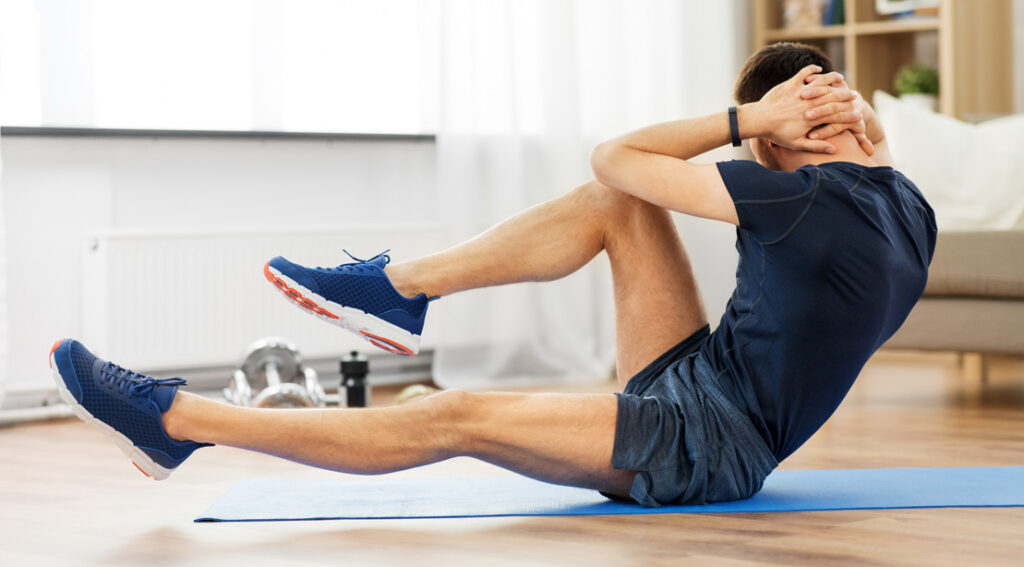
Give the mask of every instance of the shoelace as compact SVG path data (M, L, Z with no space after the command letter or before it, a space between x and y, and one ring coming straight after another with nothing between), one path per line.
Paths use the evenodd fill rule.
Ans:
M148 395L158 385L175 386L181 386L186 384L186 379L180 378L158 379L135 372L108 361L100 368L101 376L106 382L117 387L119 392L123 394L127 391L134 396Z
M390 257L387 253L390 249L386 250L367 260L361 259L356 257L343 248L343 252L355 261L351 263L342 264L332 268L322 268L318 266L317 269L335 270L345 267L359 271L365 271L373 269L368 265L379 258L383 258L383 264L386 265L390 262Z

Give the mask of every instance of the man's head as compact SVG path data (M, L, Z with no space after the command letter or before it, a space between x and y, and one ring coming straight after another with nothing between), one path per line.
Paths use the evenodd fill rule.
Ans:
M734 89L734 98L738 104L744 104L760 100L773 87L788 80L808 65L817 65L822 68L821 74L832 72L834 68L830 59L817 47L799 43L783 42L764 47L749 57L740 72ZM751 148L758 161L767 167L777 170L781 169L775 149L769 146L765 140L752 139Z

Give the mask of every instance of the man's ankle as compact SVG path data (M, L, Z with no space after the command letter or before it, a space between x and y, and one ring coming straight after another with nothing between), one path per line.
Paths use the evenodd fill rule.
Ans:
M190 440L184 430L186 410L183 408L191 402L188 398L194 395L179 390L176 394L169 409L162 414L162 421L164 429L167 435L173 440L181 442Z
M392 285L400 294L409 299L417 297L421 293L425 294L430 297L429 293L414 283L414 279L411 275L412 269L404 264L385 266L384 271Z

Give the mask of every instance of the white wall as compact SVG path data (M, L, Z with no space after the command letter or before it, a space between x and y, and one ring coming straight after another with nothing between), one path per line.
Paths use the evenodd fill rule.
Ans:
M45 361L49 346L58 338L81 336L82 237L90 231L112 229L339 227L345 223L426 222L436 220L434 143L415 141L350 141L17 137L3 138L3 198L7 213L8 285L10 344L9 391L50 387L50 375ZM381 250L351 250L355 253L371 255ZM376 203L395 204L383 208Z

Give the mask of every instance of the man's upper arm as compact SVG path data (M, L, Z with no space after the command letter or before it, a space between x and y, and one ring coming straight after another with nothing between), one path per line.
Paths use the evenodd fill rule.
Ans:
M635 196L653 204L690 215L722 221L737 225L739 221L733 201L718 169L714 164L700 165L669 156L645 152L622 146L610 145L596 148L592 160L593 170L598 181L604 184Z
M733 160L716 164L733 202L739 222L739 227L752 233L763 242L774 241L786 235L807 211L813 201L820 173L814 168L802 168L792 172L783 172L771 170L753 161Z

